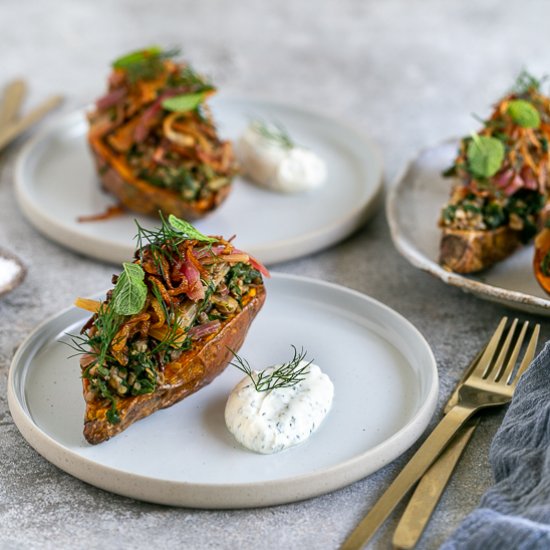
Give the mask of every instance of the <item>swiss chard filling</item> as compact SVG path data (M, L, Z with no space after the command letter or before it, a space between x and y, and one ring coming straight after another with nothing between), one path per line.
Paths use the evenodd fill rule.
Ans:
M492 196L482 196L471 194L456 202L449 204L441 211L441 225L445 227L452 227L456 229L491 230L506 226L519 232L520 239L524 242L528 241L537 233L537 222L538 216L544 204L544 197L539 193L527 190L521 190L510 197L499 194Z
M548 197L548 170L550 166L548 143L550 136L550 99L540 92L540 82L526 73L522 73L512 91L497 103L490 117L482 122L483 126L481 130L461 140L457 157L451 166L442 175L455 178L451 199L441 211L440 225L447 228L471 230L489 230L506 227L518 232L521 239L526 242L536 233L539 214Z
M256 287L262 285L261 264L223 239L204 236L187 223L171 216L168 221L162 220L162 226L157 232L139 228L138 237L139 246L133 263L125 264L122 274L113 277L115 287L108 293L105 301L98 304L94 315L84 327L80 336L73 339L74 346L84 355L85 361L81 361L83 378L88 381L88 392L109 407L108 420L114 424L118 421L117 404L120 399L154 392L165 380L165 369L167 365L179 359L181 355L221 329L224 322L241 312L246 303L246 297L254 294Z
M229 184L238 170L230 143L219 139L214 121L206 102L207 98L216 91L215 87L188 64L174 61L178 50L165 51L155 46L128 54L114 61L107 93L96 102L96 110L90 113L90 138L99 138L111 153L124 161L133 176L154 186L172 191L185 201L209 200L221 189Z

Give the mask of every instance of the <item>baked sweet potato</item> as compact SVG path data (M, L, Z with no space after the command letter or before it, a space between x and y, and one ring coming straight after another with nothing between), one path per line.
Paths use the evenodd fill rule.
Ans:
M172 58L175 52L165 52L155 47L123 56L114 62L107 94L97 101L94 109L88 114L89 124L88 140L102 186L108 192L114 195L123 206L139 213L155 216L160 212L191 220L201 218L221 204L230 192L232 180L238 169L231 143L220 139L206 100L216 89L186 64L173 62Z
M84 435L88 442L97 444L123 431L134 422L183 399L209 383L221 373L242 344L252 321L263 305L266 295L262 277L269 274L260 263L221 238L204 236L188 224L171 216L158 231L139 230L138 240L141 244L132 263L125 264L121 274L113 278L115 285L103 302L79 298L75 305L95 313L82 329L77 346L83 353L80 361L86 406Z
M502 227L497 229L484 231L466 230L443 228L440 249L440 263L444 268L457 273L466 274L483 270L506 258L521 245L518 232L514 231L507 227Z
M172 214L178 217L192 221L203 217L209 212L217 208L226 198L231 190L231 184L226 184L216 191L196 200L185 200L173 191L156 186L134 176L125 161L109 152L107 147L98 139L90 138L90 146L103 187L108 192L117 197L121 204L132 211L147 215L154 216L160 211L165 214Z
M521 74L512 92L499 101L479 132L461 140L457 157L452 165L443 175L453 177L453 186L450 200L442 210L439 222L442 232L440 247L440 263L447 269L460 273L471 273L483 270L506 258L535 235L540 224L542 210L549 197L550 137L550 99L540 92L540 82L526 74Z

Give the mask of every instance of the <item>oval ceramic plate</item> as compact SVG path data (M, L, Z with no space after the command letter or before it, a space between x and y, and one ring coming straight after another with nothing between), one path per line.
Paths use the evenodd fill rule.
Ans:
M195 223L199 230L207 234L238 235L242 247L268 264L288 260L323 249L341 240L362 224L375 209L380 195L382 171L380 157L374 144L360 133L336 120L295 107L263 100L217 97L210 103L222 138L234 140L240 136L251 119L256 118L278 122L283 125L298 143L318 153L327 162L328 176L323 187L308 193L285 195L263 189L237 177L228 199L208 217ZM132 240L136 232L134 217L145 227L155 225L155 220L129 213L113 219L83 223L77 221L78 216L102 213L116 200L101 190L86 140L87 124L83 110L61 118L28 143L21 152L15 172L17 197L21 209L31 223L46 236L71 249L98 259L118 263L125 261L133 255Z
M8 400L13 419L26 440L48 460L65 471L100 488L134 498L164 504L206 508L242 508L287 503L323 494L365 477L399 456L422 434L432 416L438 396L438 378L434 357L424 338L408 321L381 303L349 289L312 279L276 274L267 283L268 298L239 353L257 370L291 358L291 343L308 351L308 356L332 378L336 390L332 410L314 435L301 445L273 455L258 455L239 446L225 427L224 409L228 394L243 375L231 366L208 386L170 408L161 410L129 427L125 432L97 446L88 445L82 435L84 409L78 358L68 358L72 351L58 340L67 341L66 333L77 333L89 314L71 307L38 327L19 349L11 365L8 386Z
M437 223L442 206L446 203L449 197L451 182L440 175L451 164L457 152L458 142L453 140L422 151L415 159L411 161L392 187L387 200L387 215L394 244L401 253L405 257L415 266L434 275L446 283L458 287L479 297L534 314L550 315L550 301L536 282L532 269L533 249L531 245L523 247L504 261L481 273L467 276L446 271L438 264L440 233Z

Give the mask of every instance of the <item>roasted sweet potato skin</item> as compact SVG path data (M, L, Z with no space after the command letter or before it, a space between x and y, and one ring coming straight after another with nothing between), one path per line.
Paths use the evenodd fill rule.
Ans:
M157 187L133 176L123 160L119 158L102 142L100 137L89 137L89 143L91 150L103 188L108 192L114 195L124 207L132 211L151 216L158 216L159 210L165 215L173 214L178 217L190 221L202 218L215 209L225 200L231 190L231 182L215 192L208 200L185 201L173 191Z
M440 246L440 264L447 270L462 274L474 273L486 269L509 256L521 245L519 233L506 226L491 230L464 230L445 228L443 230Z
M138 396L121 398L116 408L121 421L115 424L109 422L106 417L108 407L100 405L96 398L87 399L89 380L83 379L84 394L86 401L84 436L89 443L98 444L118 434L135 422L161 409L175 404L208 384L223 371L233 356L230 350L237 351L241 346L251 324L263 305L266 295L265 287L261 285L253 289L246 298L243 308L239 313L224 322L219 331L197 342L177 360L165 366L165 383L152 393Z

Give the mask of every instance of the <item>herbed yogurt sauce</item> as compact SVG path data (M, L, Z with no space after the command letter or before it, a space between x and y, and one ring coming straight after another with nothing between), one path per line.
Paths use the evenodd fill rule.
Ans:
M303 442L317 429L331 408L334 392L334 387L329 377L316 365L311 364L303 380L290 387L257 392L251 379L247 376L234 388L227 401L225 412L226 425L237 441L245 447L253 451L264 454L275 453ZM265 370L267 375L279 366L275 366ZM301 360L300 367L309 363Z
M259 185L272 190L284 193L293 193L311 190L321 186L327 175L326 165L323 159L313 152L309 150L295 145L280 129L273 125L262 125L253 122L246 129L237 144L236 151L244 173Z

